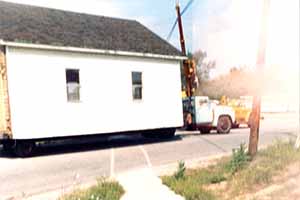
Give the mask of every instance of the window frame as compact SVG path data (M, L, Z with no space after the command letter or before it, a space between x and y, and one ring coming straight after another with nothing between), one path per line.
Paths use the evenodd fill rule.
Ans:
M143 101L143 93L144 95L143 88L144 90L143 85L143 72L141 71L131 71L131 77L132 93L132 100L135 101ZM139 80L137 81L134 80L134 75L135 73L140 75L140 81ZM140 93L139 97L137 97L136 92L135 88L136 89L140 89ZM136 83L136 82L140 82L140 83Z
M68 103L80 103L81 101L81 86L80 81L81 83L80 78L80 69L76 68L66 68L65 71L66 86L67 100ZM75 93L70 93L69 88L70 84L77 84L75 90L78 90L78 94L75 95L78 96L78 99L69 98L71 97L69 96ZM78 83L77 81L73 82L75 81L68 81L68 71L76 71L78 75L78 78L75 79L78 79Z

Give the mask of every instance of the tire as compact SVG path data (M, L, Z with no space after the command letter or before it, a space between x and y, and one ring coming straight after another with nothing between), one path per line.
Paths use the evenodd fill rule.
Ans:
M191 123L191 125L187 125L186 127L186 131L195 131L196 130L195 125L194 127Z
M192 131L196 130L195 126L193 124L193 117L191 113L185 113L184 116L184 126L185 126L187 131Z
M152 139L155 138L165 139L169 139L175 136L176 129L174 128L171 128L167 129L161 129L150 131L146 131L142 133L142 135L143 137Z
M14 148L15 152L15 153L18 157L22 157L23 158L31 156L35 148L35 146L36 146L34 141L18 140L16 142L15 150Z
M228 134L230 131L232 127L232 123L230 117L228 116L220 116L218 120L217 128L217 132L223 134Z
M175 135L176 130L175 128L171 128L169 129L162 129L160 133L159 134L159 138L164 139L170 139L174 137Z
M240 124L236 123L232 125L232 128L239 128L240 126Z
M155 135L157 134L152 134L147 132L144 132L140 134L145 138L155 138Z
M200 133L203 134L209 134L211 130L211 128L209 127L203 127L199 128Z
M7 140L9 141L4 141L3 144L3 152L8 153L14 152L13 151L14 147L14 143L15 144L13 140Z

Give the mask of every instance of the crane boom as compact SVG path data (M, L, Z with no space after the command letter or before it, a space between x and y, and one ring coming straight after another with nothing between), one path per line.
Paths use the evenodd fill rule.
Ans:
M186 56L186 52L185 41L183 31L182 21L180 9L179 3L177 1L176 8L178 20L179 34L180 38L180 42L182 53L185 57Z
M187 97L191 97L193 94L193 89L192 85L193 79L195 76L195 63L192 59L188 59L183 61L184 74L186 82L185 92ZM179 4L177 1L176 8L178 20L178 23L180 40L181 50L183 55L186 56L187 56L186 51L185 41L184 37L184 33L182 23L180 8Z

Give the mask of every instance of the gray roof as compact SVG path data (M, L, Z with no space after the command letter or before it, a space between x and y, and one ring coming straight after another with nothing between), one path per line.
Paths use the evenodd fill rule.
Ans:
M111 50L167 55L182 56L181 52L137 21L98 16L45 8L12 3L0 1L0 40L12 42L39 44L61 46L88 48L96 49Z

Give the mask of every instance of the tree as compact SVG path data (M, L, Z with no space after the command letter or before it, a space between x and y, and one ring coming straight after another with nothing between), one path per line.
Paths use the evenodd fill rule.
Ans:
M213 99L219 99L224 95L231 98L238 98L241 96L248 95L252 94L255 90L254 91L256 81L254 81L258 78L250 69L249 71L247 67L240 68L236 67L232 67L234 68L231 68L229 73L228 73L207 81L203 81L197 91L197 94L200 95L208 96Z
M216 62L213 60L208 60L206 52L201 50L197 50L192 56L195 61L197 68L197 74L198 80L200 84L204 82L205 81L209 80L210 76L210 71L216 67Z

